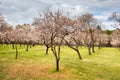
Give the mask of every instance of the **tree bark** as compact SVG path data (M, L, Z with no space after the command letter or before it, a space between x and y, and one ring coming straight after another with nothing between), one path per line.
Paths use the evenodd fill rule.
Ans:
M0 47L4 46L3 45L3 43L1 43Z
M120 45L118 45L119 50L120 52Z
M30 47L31 48L32 48L31 44Z
M0 43L0 47L2 47L2 43Z
M92 44L92 53L95 53L94 46L94 41Z
M53 47L52 45L51 49L55 57L56 61L56 71L59 71L59 67L60 55L60 45L58 49L58 54L54 45Z
M27 43L26 50L27 52L28 50L29 45Z
M80 50L76 50L77 53L80 60L82 60L82 57L79 51Z
M48 53L49 47L46 46L46 56Z
M60 59L56 59L56 71L59 71L59 63Z
M32 44L33 48L35 45L36 44Z
M15 48L13 43L12 45L12 49L14 49Z
M19 58L18 57L18 53L17 44L15 45L16 53L15 59Z
M92 47L88 46L88 54L91 55L91 48Z

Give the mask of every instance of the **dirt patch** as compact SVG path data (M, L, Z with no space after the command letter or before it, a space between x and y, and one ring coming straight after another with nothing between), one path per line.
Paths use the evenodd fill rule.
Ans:
M30 65L26 64L28 65L14 65L10 67L9 68L8 74L7 78L9 79L14 78L37 78L38 77L39 79L40 76L44 76L48 74L48 72L50 69L51 67L52 69L52 66L48 66L34 65Z
M6 79L9 80L14 79L12 80L16 79L20 80L18 79L22 80L20 79L24 80L28 79L27 80L29 79L32 80L30 79L35 80L33 79L38 80L45 79L49 80L47 79L54 80L59 80L63 79L61 80L68 79L73 76L69 73L70 72L63 67L59 67L62 69L61 70L60 72L53 72L53 71L55 67L56 66L50 65L37 65L33 64L35 65L31 64L23 64L25 65L20 64L18 65L14 65L9 67L8 71L7 75L8 74Z

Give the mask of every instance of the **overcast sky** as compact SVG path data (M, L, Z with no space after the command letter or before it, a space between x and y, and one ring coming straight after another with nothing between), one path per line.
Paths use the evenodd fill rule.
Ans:
M1 4L0 5L0 12L6 17L6 21L15 26L15 25L20 24L29 23L31 24L33 22L34 18L38 16L39 13L44 11L44 9L50 6L52 6L54 8L58 7L62 9L63 10L65 11L63 12L69 12L69 15L72 16L77 16L81 14L81 13L85 13L88 12L93 14L95 18L99 19L102 23L105 26L110 29L111 29L110 26L113 23L109 21L108 22L108 18L112 12L120 12L120 0L0 0L3 3Z

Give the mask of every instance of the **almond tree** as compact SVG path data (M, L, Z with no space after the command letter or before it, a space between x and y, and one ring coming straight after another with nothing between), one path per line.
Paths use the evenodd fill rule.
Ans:
M114 46L119 47L119 51L120 49L120 29L116 29L115 31L114 29L111 35L112 41L111 41Z
M113 13L112 14L109 18L109 20L113 21L114 23L114 25L113 26L118 29L120 29L120 13L115 12Z
M36 34L38 36L38 42L39 42L39 44L44 44L46 46L46 54L48 54L48 50L49 50L49 48L51 47L50 39L51 39L51 36L49 35L50 34L50 32L46 30L49 29L49 28L46 27L49 27L52 26L49 22L48 20L42 19L41 18L35 18L34 22L33 22L33 24L35 26L35 31L38 32ZM46 16L47 16L47 13L46 13ZM41 16L40 17L41 17ZM46 18L46 17L45 17ZM46 29L45 29L46 28Z
M82 60L82 57L79 50L79 46L83 45L82 44L82 38L80 37L82 37L81 33L82 35L81 31L81 27L77 22L75 19L74 21L69 19L67 20L69 23L69 24L67 32L68 35L66 36L64 40L65 40L66 44L71 48L76 51L80 60Z
M17 27L16 28L12 33L12 37L14 41L15 45L16 54L15 59L19 58L18 57L18 51L17 44L20 44L21 43L22 33L22 29Z
M22 35L24 40L23 40L26 45L26 51L28 51L29 47L30 44L31 46L32 42L32 37L33 39L31 31L31 26L28 24L23 24L22 27L24 35Z
M48 41L49 39L50 43L49 41L50 47L55 57L56 61L56 71L59 71L59 67L60 55L61 46L63 42L64 38L66 35L66 30L65 25L66 27L67 23L65 20L66 17L62 15L63 14L59 11L61 10L53 11L48 10L45 14L44 12L43 18L39 18L39 21L33 22L37 24L37 25L39 24L40 29L38 30L41 30L41 33L43 37L43 40L46 40ZM45 44L46 41L44 41Z
M114 25L113 25L116 29L112 35L114 35L116 39L117 38L119 42L120 38L120 13L115 12L113 13L112 14L109 18L109 20L113 21L114 23ZM118 41L117 45L119 46L120 44Z
M97 29L94 31L94 35L96 39L96 45L97 45L99 50L102 48L100 47L107 45L109 41L109 35L108 35L103 31L99 29Z
M0 42L1 46L0 47L2 46L4 38L4 34L0 32Z
M14 30L10 33L9 32L10 36L9 35L11 43L15 42L14 43L13 46L15 44L16 55L15 58L16 60L18 57L18 49L17 45L20 44L24 43L24 40L25 36L24 38L25 35L23 31L23 27L21 25L17 25Z
M90 34L85 31L82 32L82 36L83 44L87 47L88 51L88 54L91 55L91 39L89 35Z
M0 41L2 45L2 43L8 44L9 42L10 44L8 36L9 32L13 30L13 27L6 22L4 17L1 13L0 16L0 26L1 38L0 40L2 41Z
M0 32L4 32L3 33L7 31L9 29L8 24L5 20L5 18L1 13L0 15Z
M93 16L92 14L89 14L89 13L84 14L79 17L78 17L79 22L80 20L81 26L82 26L82 30L87 33L86 33L89 37L90 38L90 41L88 41L87 45L89 45L88 47L91 47L89 49L91 49L92 48L92 52L94 53L96 51L94 50L94 43L95 43L95 40L94 40L94 30L97 28L97 20ZM91 51L91 50L90 50ZM91 53L91 52L90 53Z

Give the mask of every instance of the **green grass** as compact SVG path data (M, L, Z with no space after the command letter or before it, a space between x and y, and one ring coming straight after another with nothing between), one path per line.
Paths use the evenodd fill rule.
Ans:
M27 46L22 45L20 48L18 44L19 53L17 61L15 58L15 50L11 48L13 47L11 45L5 46L7 45L2 45L4 46L0 47L0 80L120 80L120 53L118 49L112 48L103 48L100 50L99 51L96 47L96 53L94 53L90 56L88 55L87 50L87 49L83 47L79 49L83 58L83 60L79 60L79 59L76 52L73 50L65 46L62 46L61 53L60 67L60 71L58 72L55 71L55 59L53 54L50 49L48 55L45 55L45 47L43 46L37 46L30 48L28 52L25 51L26 47Z

